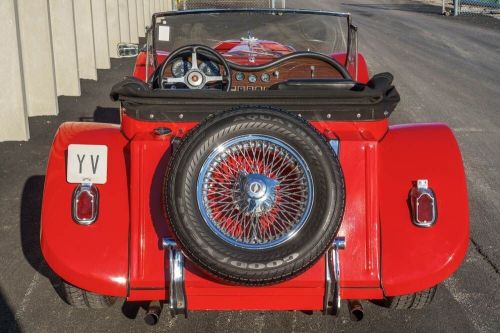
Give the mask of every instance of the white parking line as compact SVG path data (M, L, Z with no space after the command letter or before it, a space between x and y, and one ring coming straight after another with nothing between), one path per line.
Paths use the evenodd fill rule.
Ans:
M19 322L27 307L29 303L33 292L37 286L39 282L40 278L40 275L37 270L34 275L25 293L20 305L15 314L16 321L18 321Z

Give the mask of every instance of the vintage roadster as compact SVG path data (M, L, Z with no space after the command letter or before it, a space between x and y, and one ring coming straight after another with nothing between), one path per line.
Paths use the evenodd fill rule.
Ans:
M354 318L362 318L361 300L371 300L392 308L420 308L432 301L437 286L457 269L466 254L469 232L467 190L460 150L452 132L445 124L389 125L388 119L400 100L390 73L369 76L365 58L358 52L357 31L349 14L323 11L282 9L218 9L158 13L153 16L146 44L141 50L122 44L119 51L137 56L134 75L113 86L110 98L120 102L121 125L98 123L64 123L58 130L50 153L43 199L41 245L45 260L62 281L62 294L67 302L78 307L106 307L118 298L151 303L147 321L155 322L164 303L175 314L198 310L315 310L336 314L342 300L347 300Z

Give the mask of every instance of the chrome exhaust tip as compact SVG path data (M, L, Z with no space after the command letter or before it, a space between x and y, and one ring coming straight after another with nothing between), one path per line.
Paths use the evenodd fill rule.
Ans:
M160 316L162 308L160 302L158 301L152 301L149 305L145 317L144 315L144 320L146 324L152 326L156 325L159 321Z
M357 322L362 320L364 316L364 310L362 305L360 301L358 300L349 300L348 302L348 306L350 317L351 320Z

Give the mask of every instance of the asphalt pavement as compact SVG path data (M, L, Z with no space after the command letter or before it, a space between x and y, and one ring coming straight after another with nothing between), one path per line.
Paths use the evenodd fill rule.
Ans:
M112 70L99 71L99 82L82 81L82 97L59 97L60 115L56 117L38 117L30 119L31 141L0 143L0 332L140 332L328 332L500 332L500 55L500 20L474 17L442 17L438 7L410 1L391 1L357 0L348 2L288 0L287 6L316 8L351 12L359 28L360 50L365 56L372 74L385 71L393 73L402 101L391 118L391 123L424 122L446 122L453 128L461 147L468 180L471 215L471 240L467 258L457 272L439 287L434 304L425 309L417 311L393 311L365 302L365 319L358 323L350 322L345 306L339 317L324 316L318 313L294 312L193 312L188 318L163 316L156 327L147 327L142 320L144 310L135 304L119 303L106 311L72 309L60 299L52 286L53 274L42 259L39 246L40 209L46 162L52 139L60 123L67 121L94 121L117 122L116 104L109 100L108 94L112 85L131 72L133 59L112 60Z

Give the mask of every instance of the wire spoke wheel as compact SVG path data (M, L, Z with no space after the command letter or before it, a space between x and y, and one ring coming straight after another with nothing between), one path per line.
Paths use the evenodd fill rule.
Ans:
M312 266L331 245L342 220L345 195L342 171L336 155L329 144L312 126L299 117L284 111L263 107L241 107L237 109L214 114L191 131L174 151L164 184L163 202L173 234L184 253L192 262L211 274L226 281L252 286L269 284L292 278Z
M203 165L198 177L197 190L198 205L204 220L213 232L227 242L235 246L251 249L266 249L280 244L290 239L300 230L310 213L313 199L313 183L311 174L303 157L287 144L273 137L264 135L244 135L227 141L217 147L209 156Z

